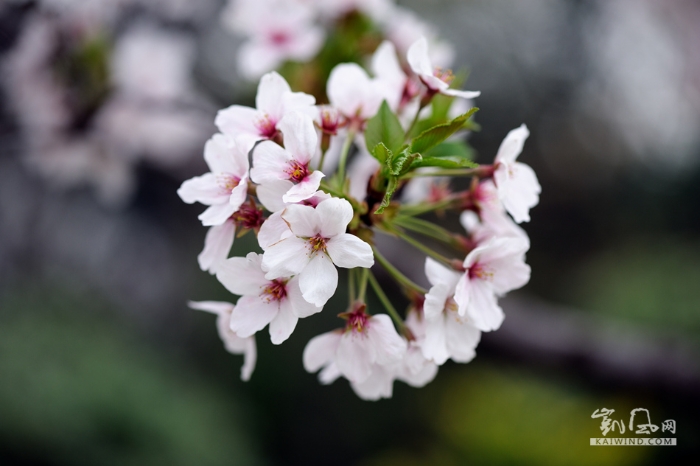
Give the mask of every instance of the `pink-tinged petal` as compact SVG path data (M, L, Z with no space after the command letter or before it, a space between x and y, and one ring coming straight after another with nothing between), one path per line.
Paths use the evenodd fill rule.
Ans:
M443 93L449 89L449 85L441 79L435 76L431 75L421 75L420 79L423 83L425 85L431 90L435 92Z
M376 401L382 398L392 398L394 374L393 371L381 366L374 366L371 374L363 383L351 383L351 387L360 398L367 401Z
M384 314L379 314L369 318L369 327L367 331L367 335L374 350L376 355L376 362L379 364L392 364L401 361L405 354L407 349L407 341L400 337L393 325L389 316Z
M224 109L219 110L215 119L215 123L219 130L226 135L233 137L241 135L247 135L251 137L258 137L258 131L255 125L255 121L259 116L259 112L251 108L238 105L234 105Z
M291 187L282 198L283 202L290 203L301 202L315 195L320 186L321 180L325 175L319 170L314 171L299 183Z
M431 361L426 361L418 372L411 372L405 371L397 378L400 380L415 388L420 388L431 382L436 376L438 372L438 365ZM422 358L424 356L418 352L417 354Z
M289 205L282 213L282 217L287 223L294 234L299 237L305 237L307 238L315 236L319 232L318 221L318 215L315 209L310 206L293 204L295 205Z
M252 252L245 257L233 257L223 262L218 268L216 276L228 291L236 295L253 295L258 296L269 283L269 280L265 279L261 266L262 256Z
M300 273L299 276L299 284L303 297L307 302L312 303L317 306L323 306L332 297L336 290L338 281L338 274L336 269L329 257L323 253L316 253Z
M249 167L248 158L248 153L252 146L246 148L246 144L244 140L237 141L217 132L205 145L204 154L204 158L212 173L223 173L232 174L240 178L247 177Z
M255 367L257 358L257 352L255 340L253 336L246 339L246 347L244 351L244 364L241 369L241 379L244 381L248 381L251 377Z
M254 80L266 73L278 68L284 60L284 56L282 52L279 48L272 46L268 42L253 39L248 41L241 45L238 52L238 69L243 76L249 80Z
M495 160L497 162L513 163L522 151L525 141L529 135L529 131L524 123L521 126L510 131L501 144L497 153Z
M326 244L327 251L335 265L339 267L348 268L362 267L369 268L373 266L374 262L373 252L370 245L354 235L344 233L330 239Z
M454 293L454 289L444 284L439 283L439 284L432 286L425 296L425 300L423 305L424 315L427 320L431 320L440 317L444 310L447 299Z
M498 269L507 267L511 264L522 260L529 247L529 241L525 239L513 237L498 237L492 239L484 245L473 251L479 251L475 256L475 260L481 264L485 264L490 269Z
M265 113L277 121L282 118L284 112L283 103L283 98L285 94L291 92L291 88L285 79L275 71L273 71L262 76L258 88L256 98L256 106L258 110Z
M348 177L350 181L350 195L356 199L360 200L364 200L367 195L368 184L371 178L377 171L380 167L379 162L367 152L361 150L359 154L353 158L348 169ZM360 147L364 147L363 143Z
M227 259L230 250L234 241L236 227L233 221L227 221L220 225L210 227L205 237L204 248L197 258L200 268L204 271L208 271L213 274L217 271L220 264Z
M318 204L316 211L318 214L320 231L323 237L330 238L345 233L346 229L354 214L352 206L347 200L338 198L331 198Z
M384 95L390 108L397 109L400 103L407 78L400 65L394 45L388 41L384 41L377 49L372 58L372 71L377 79L383 90Z
M529 209L537 205L539 201L539 195L541 188L535 173L528 165L516 162L508 167L511 178L509 184L507 196L503 199L503 203L506 209L513 217L515 221L519 223L530 221Z
M263 250L267 250L270 246L279 241L286 236L291 235L292 233L287 224L282 218L281 212L275 212L263 222L258 233L257 239L260 246Z
M461 316L465 316L471 299L471 288L472 283L467 274L462 274L456 286L455 291L454 300L458 307L458 314Z
M303 365L306 371L311 373L315 372L324 366L332 362L341 339L342 334L336 331L332 331L317 336L311 339L307 344L303 352Z
M295 236L290 236L284 238L268 247L263 255L262 268L268 271L265 276L270 280L283 277L288 277L300 273L309 262L309 257L308 242L301 239Z
M280 180L263 184L257 186L256 191L256 195L264 207L271 212L277 212L283 210L287 204L282 200L282 196L294 185L290 180Z
M500 201L508 197L510 192L510 186L511 178L509 173L511 164L505 162L501 162L496 165L494 172L494 176L493 180L497 189L497 194Z
M459 317L449 316L446 320L446 340L448 349L453 360L460 363L466 363L472 360L476 354L475 349L480 342L481 333L478 329Z
M211 226L220 225L227 221L231 216L234 213L238 210L238 207L230 205L227 201L224 203L211 206L198 216L204 226Z
M291 311L299 318L303 318L308 317L321 311L324 307L315 305L306 301L303 297L299 284L299 277L294 277L286 284L287 298L291 305Z
M498 304L496 295L490 283L480 280L475 280L471 282L470 293L470 301L467 307L467 316L476 328L483 331L487 331L498 330L504 319L504 313Z
M269 331L272 343L278 345L287 340L294 330L298 321L298 317L293 313L290 301L287 299L282 299L279 303L279 311L274 319L270 322Z
M240 337L244 338L249 337L261 330L275 318L279 310L279 303L276 301L268 301L264 297L258 296L244 296L239 299L235 308L231 315L230 328L234 332Z
M453 270L451 270L429 257L427 256L425 266L425 273L431 285L442 285L448 289L448 292L453 293L458 280L461 274Z
M242 180L231 192L229 199L229 205L236 210L233 211L237 211L247 198L248 186L247 180Z
M522 287L530 281L531 270L529 265L525 264L523 258L516 260L510 260L502 266L499 264L492 264L496 270L492 283L495 291L498 295L502 295L508 292Z
M284 113L294 111L303 113L313 118L315 114L314 106L317 100L313 96L302 92L287 93L283 97Z
M191 309L204 311L218 315L221 315L225 313L233 311L234 305L228 302L212 301L202 301L198 302L194 301L189 301L188 305Z
M468 91L453 89L446 89L441 91L442 94L453 97L458 97L466 99L471 99L479 97L481 93L480 91Z
M300 164L307 164L311 159L318 149L318 136L311 117L299 112L290 112L279 122L278 127L283 134L285 148Z
M183 182L177 193L182 200L186 203L191 204L195 202L199 202L206 205L220 204L225 203L229 195L218 183L216 175L209 173L204 174L204 175L192 178Z
M366 335L351 331L344 333L337 348L335 361L341 374L350 381L356 383L362 383L372 374L372 365L376 359L376 355L373 348Z
M426 37L422 37L411 45L407 52L407 60L413 72L421 76L425 75L429 76L433 76L433 68L428 51L428 43Z
M381 102L376 103L372 97L372 83L366 72L357 64L351 63L349 64L341 64L335 67L331 73L327 85L328 96L331 104L346 116L353 117L360 112L363 116L370 111L375 113Z
M330 384L336 380L342 375L339 370L335 363L332 363L327 366L320 372L318 377L321 384L326 385Z
M257 145L253 151L253 166L250 171L250 177L255 183L262 184L288 179L289 175L285 171L292 156L284 149L272 141L263 141Z

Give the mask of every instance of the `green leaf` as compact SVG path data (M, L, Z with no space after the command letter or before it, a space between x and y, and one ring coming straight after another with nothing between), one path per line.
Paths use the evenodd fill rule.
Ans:
M387 160L392 160L394 156L392 151L388 149L384 143L380 142L374 148L371 152L375 159L376 159L383 165L387 163Z
M368 121L365 131L365 139L367 147L370 152L375 148L377 144L382 143L393 153L398 153L404 144L405 134L403 129L396 115L392 111L384 100L377 114Z
M406 149L395 156L387 162L387 166L391 174L395 176L399 176L405 173L410 167L412 162L417 159L421 158L420 154L411 153Z
M466 143L462 141L445 141L423 154L426 158L439 157L449 157L462 158L472 160L474 159L474 150Z
M444 141L450 136L459 130L462 129L467 121L479 108L474 107L466 113L454 119L448 123L438 125L423 132L413 140L410 146L410 152L415 153L423 153L435 147Z
M412 163L410 168L413 169L424 167L437 167L449 169L478 168L478 164L467 159L461 158L431 157L429 158L423 158Z
M388 183L387 189L381 204L374 213L379 214L383 213L385 208L389 206L392 197L394 193L398 187L398 177L393 176L389 178Z

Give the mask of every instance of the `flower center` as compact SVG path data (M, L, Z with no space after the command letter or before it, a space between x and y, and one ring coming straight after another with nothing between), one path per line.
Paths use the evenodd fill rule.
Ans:
M469 268L468 273L469 279L472 280L478 279L483 280L493 280L494 273L486 268L483 264L477 262Z
M260 136L269 139L273 139L277 132L276 122L271 119L268 114L263 114L262 116L258 117L254 124L258 131Z
M449 85L454 81L455 77L451 69L443 69L438 67L433 71L434 76L438 78L442 81Z
M231 217L238 226L245 229L258 229L264 221L263 211L253 204L243 204Z
M226 193L230 193L238 186L240 182L240 178L233 175L227 174L223 174L218 176L218 182L222 189Z
M286 281L278 280L272 280L269 284L263 291L264 298L268 303L272 301L280 301L286 297Z
M359 332L361 333L367 330L368 326L368 317L365 311L366 305L361 305L354 310L346 314L347 322L345 330L348 331Z
M321 237L320 234L313 237L309 238L309 244L311 245L312 253L321 252L326 252L326 238Z
M289 175L290 180L296 183L303 181L309 174L308 168L306 164L302 164L295 160L294 160L289 163L286 173Z
M284 45L290 41L290 36L286 32L278 31L272 33L269 38L271 43L278 46Z

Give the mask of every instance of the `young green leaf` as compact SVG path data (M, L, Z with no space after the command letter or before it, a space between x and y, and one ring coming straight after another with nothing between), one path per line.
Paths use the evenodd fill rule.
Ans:
M452 157L473 160L475 155L473 149L463 141L446 141L442 143L424 153L424 157L430 158L435 157Z
M415 153L424 153L440 144L453 134L464 127L465 123L479 108L474 107L466 113L457 117L448 123L438 125L423 132L412 141L410 147L410 152Z
M382 165L386 164L386 160L392 160L394 156L391 150L388 149L384 143L380 142L375 146L371 152L375 159L377 159Z
M413 169L424 167L436 167L448 169L478 168L478 164L467 159L460 158L430 157L416 160L412 163L410 168Z
M379 207L375 210L374 214L379 214L383 213L385 208L389 206L392 197L394 193L398 187L398 177L391 176L388 181L387 189L383 199Z
M371 153L378 143L383 143L392 153L398 153L404 144L405 134L403 129L396 115L392 111L384 100L377 114L368 121L365 131L365 140L367 148Z
M411 154L407 149L396 155L387 163L390 173L395 176L399 176L405 173L410 167L412 162L417 159L421 158L420 154L415 153Z

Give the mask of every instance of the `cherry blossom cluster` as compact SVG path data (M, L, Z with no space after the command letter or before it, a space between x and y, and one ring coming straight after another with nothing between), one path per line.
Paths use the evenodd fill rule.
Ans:
M453 55L452 47L438 39L437 34L413 12L397 5L391 0L229 0L222 16L223 24L233 32L245 38L238 55L239 70L247 79L257 79L265 73L277 69L286 62L308 62L317 57L324 47L335 42L342 42L344 47L354 49L355 53L361 56L369 55L373 50L365 51L368 45L373 48L384 39L391 41L403 55L411 44L421 37L426 37L432 45L432 58L441 66L449 66Z
M281 76L273 71L260 78L255 108L234 105L219 111L215 121L219 131L206 144L203 154L211 172L184 182L178 192L184 202L209 206L198 218L209 228L198 263L238 299L235 304L209 301L191 303L191 307L218 314L218 330L229 352L246 355L241 378L248 380L256 363L255 335L267 326L272 344L282 344L293 332L299 320L322 312L338 289L338 268L347 269L348 307L325 310L339 315L343 322L338 328L310 339L303 354L303 367L326 384L344 376L361 399L390 398L395 379L417 387L427 384L447 360L464 363L473 359L482 332L497 330L505 317L497 299L527 283L531 272L524 259L531 243L517 223L529 220L529 210L538 203L540 187L532 168L516 161L529 134L525 124L508 133L491 165L475 165L461 134L475 127L471 116L478 110L469 103L480 93L455 89L452 72L432 66L427 38L421 37L400 57L391 41L379 45L367 70L351 62L334 67L326 86L328 104L318 106L313 96L293 91ZM424 267L429 289L419 286L378 249L377 234L402 242L426 255ZM374 274L377 265L398 284L411 303L404 317L397 311ZM235 238L247 232L255 233L259 249L241 257L229 257ZM464 231L454 233L424 217L435 212L459 215ZM464 190L454 189L450 183L457 176L472 180ZM372 290L385 312L368 307L368 289ZM450 257L432 249L424 238L452 249Z

